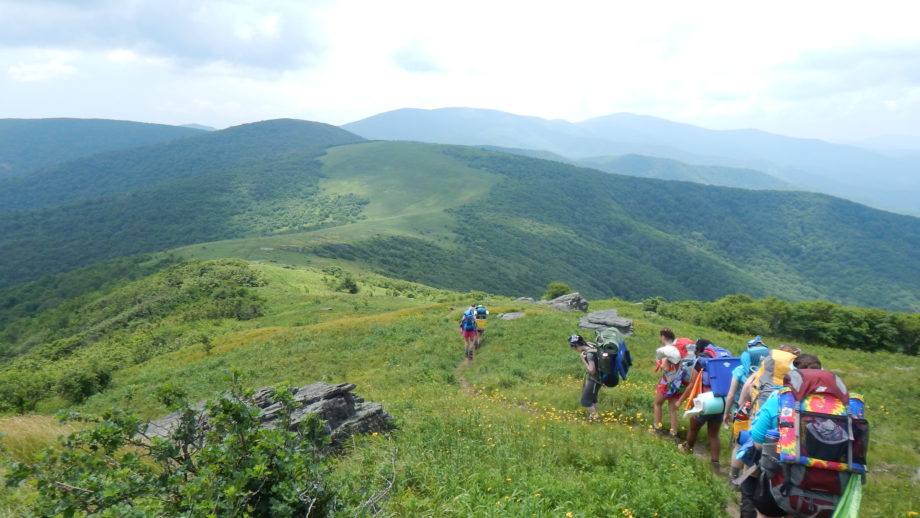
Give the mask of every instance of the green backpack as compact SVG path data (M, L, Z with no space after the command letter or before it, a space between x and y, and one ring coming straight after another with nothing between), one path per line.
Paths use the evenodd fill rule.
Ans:
M619 381L619 375L616 364L617 355L618 355L621 342L624 340L622 334L615 328L607 328L597 331L595 340L597 352L596 351L598 376L602 384L608 387L613 387L617 385Z

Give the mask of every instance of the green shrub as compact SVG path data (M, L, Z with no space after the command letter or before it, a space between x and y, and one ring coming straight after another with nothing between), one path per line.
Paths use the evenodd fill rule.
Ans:
M566 294L572 293L572 289L566 284L561 282L553 282L549 284L548 283L546 291L543 296L543 300L551 300Z
M6 482L14 486L29 481L39 494L31 510L37 515L134 517L151 516L221 517L326 516L333 514L345 501L326 480L329 472L322 422L313 416L293 427L294 402L290 391L285 386L275 390L271 397L283 408L280 426L271 430L262 428L252 392L242 388L235 376L230 389L200 409L191 406L181 391L166 386L159 392L159 400L180 414L178 426L165 438L146 437L143 421L135 414L116 409L96 418L71 413L65 420L89 423L90 427L73 433L61 440L57 448L51 448L34 463L12 463ZM198 425L206 414L209 425L205 431Z

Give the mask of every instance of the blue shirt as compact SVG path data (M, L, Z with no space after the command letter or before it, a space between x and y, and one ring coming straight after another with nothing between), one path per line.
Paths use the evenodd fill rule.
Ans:
M763 444L767 432L771 429L778 428L779 400L779 391L774 391L762 405L750 428L751 435L755 443Z

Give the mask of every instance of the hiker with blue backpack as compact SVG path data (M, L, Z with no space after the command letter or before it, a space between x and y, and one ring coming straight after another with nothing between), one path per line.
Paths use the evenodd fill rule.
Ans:
M726 427L731 427L731 439L730 444L734 445L732 455L729 477L732 481L738 477L743 466L742 462L734 456L738 446L737 439L741 431L748 429L750 424L750 402L739 405L741 390L749 377L758 371L764 357L771 354L760 334L747 342L747 349L740 355L740 364L733 369L731 385L727 395L723 421ZM749 513L749 516L753 516L753 509Z
M475 319L475 308L471 305L470 308L465 310L459 324L461 335L464 341L465 351L465 358L469 361L473 361L475 353L477 341L479 336Z
M678 401L678 406L690 397L694 402L694 407L684 415L691 417L686 441L678 446L681 452L692 453L699 433L704 423L707 427L711 468L718 474L720 466L719 457L720 452L719 431L722 420L723 410L726 404L724 395L728 384L722 383L719 388L714 388L716 376L721 375L727 378L735 362L726 360L725 368L720 371L715 367L720 366L719 361L727 359L736 360L728 350L713 344L708 339L700 339L695 342L695 352L696 358L693 363L693 377L690 385L691 389L684 392Z

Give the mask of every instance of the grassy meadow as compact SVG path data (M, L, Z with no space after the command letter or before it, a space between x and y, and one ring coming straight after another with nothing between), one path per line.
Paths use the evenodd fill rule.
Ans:
M577 316L498 297L482 299L493 314L483 347L472 364L462 364L462 346L457 327L461 309L481 295L453 293L355 271L360 290L356 295L333 291L323 270L253 263L267 283L253 290L266 300L265 315L248 321L216 325L211 350L193 344L115 372L109 388L74 407L61 400L45 401L36 414L0 418L6 456L27 460L62 430L49 417L55 410L70 409L98 413L112 406L129 407L152 419L167 412L154 400L153 392L167 381L203 398L225 387L225 374L232 366L241 370L246 384L255 387L285 382L300 386L316 381L356 383L359 396L381 403L396 418L400 429L391 434L355 438L338 459L335 473L344 483L371 488L382 486L395 467L396 485L386 507L392 516L546 516L701 517L725 516L736 497L722 478L713 476L705 459L680 454L672 441L647 433L656 376L652 372L658 327L671 325L680 336L705 337L738 353L746 338L645 314L634 304L617 300L592 302L592 310L614 307L635 320L636 335L628 340L635 361L627 382L601 392L602 423L586 423L578 403L582 372L577 356L568 348L566 337L577 330ZM919 509L920 438L913 430L920 416L916 378L920 358L882 353L874 354L801 345L806 351L815 353L855 391L865 394L872 428L869 463L871 471L861 511L864 517L906 516ZM23 489L0 492L0 513L20 517L30 493ZM524 310L526 318L502 322L498 313ZM723 466L727 466L727 433L723 434Z

